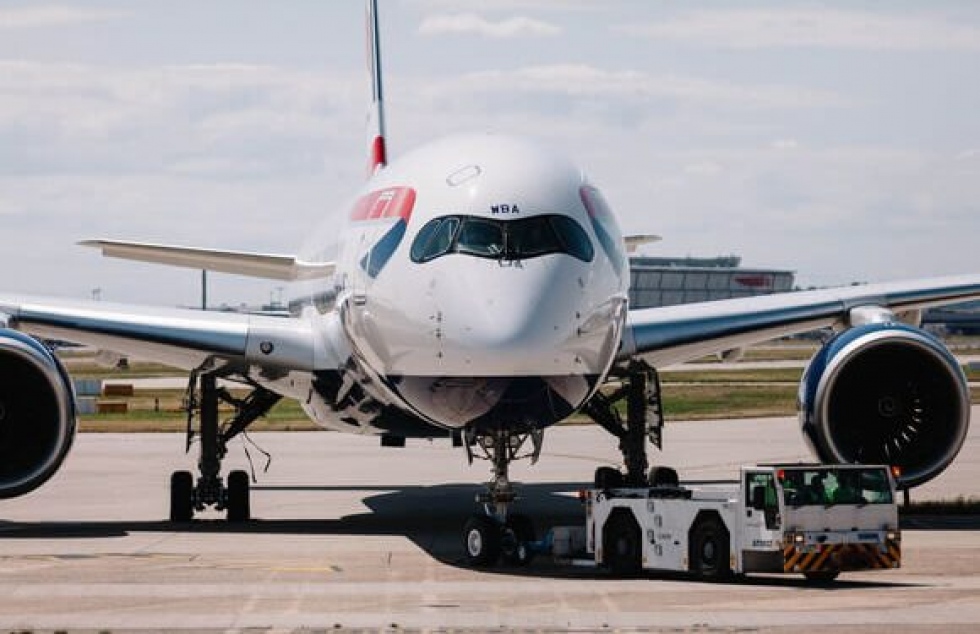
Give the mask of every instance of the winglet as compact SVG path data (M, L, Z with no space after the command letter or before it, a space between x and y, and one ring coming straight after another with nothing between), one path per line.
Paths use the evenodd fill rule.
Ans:
M99 248L104 256L173 266L241 275L250 277L288 281L319 279L329 277L334 273L335 265L331 262L307 262L290 255L265 254L206 249L178 246L108 240L88 240L78 243L82 246Z
M653 235L629 235L624 238L626 245L627 253L635 253L640 246L657 242L663 239L659 236Z
M372 100L368 120L368 146L369 152L368 173L369 177L373 175L387 164L387 152L385 136L385 125L383 97L380 40L377 4L377 0L367 0L366 9L368 48L368 62L371 75L372 93Z

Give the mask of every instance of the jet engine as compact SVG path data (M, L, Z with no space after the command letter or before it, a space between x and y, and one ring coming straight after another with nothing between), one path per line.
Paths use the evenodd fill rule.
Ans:
M67 373L58 359L39 341L16 331L0 329L0 498L11 498L30 492L48 480L60 467L71 446L76 428L73 393Z
M963 444L969 424L970 398L966 379L958 362L941 342L921 329L897 323L873 323L855 327L840 333L824 345L811 360L802 378L799 395L800 417L804 436L817 457L823 462L881 464L896 466L901 469L900 486L911 487L924 483L941 473L953 460Z

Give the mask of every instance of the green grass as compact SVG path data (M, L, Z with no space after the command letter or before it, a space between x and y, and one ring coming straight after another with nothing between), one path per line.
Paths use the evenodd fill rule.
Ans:
M162 364L145 362L133 362L128 369L107 368L94 362L91 358L77 357L73 358L63 359L70 374L73 378L84 379L103 379L122 380L140 378L175 377L186 377L187 373Z
M801 375L800 369L778 369L728 370L714 369L707 363L697 371L660 373L663 389L665 417L670 422L697 420L796 415L797 386ZM183 390L138 390L133 397L104 399L115 401L126 400L129 409L128 413L91 415L80 417L81 431L182 431L187 422L182 406ZM67 360L72 377L121 380L152 377L187 376L162 364L135 362L126 370L97 366L90 357L70 356ZM268 416L253 424L252 430L317 429L294 400L285 399L274 407ZM748 350L748 358L773 360L809 358L813 350L796 346L781 347L777 345ZM571 424L586 424L591 421L585 416L578 415L567 421ZM980 382L980 369L967 371L968 380ZM972 403L980 403L980 388L971 388ZM223 418L229 418L233 411L228 407L222 411Z
M779 383L783 382L798 383L803 372L799 369L762 369L740 370L713 370L707 368L696 371L666 371L660 373L661 384L719 383Z
M667 421L778 416L791 415L796 411L796 386L745 385L683 384L666 387L663 395L664 415Z
M130 432L137 431L158 432L181 431L186 430L186 414L182 406L183 390L139 390L132 397L122 398L115 397L102 399L108 401L126 401L129 412L122 414L98 414L81 416L79 423L82 432ZM250 427L250 431L286 431L319 429L304 413L298 402L291 399L283 399L272 408L268 415L257 421ZM227 420L233 415L234 409L224 405L219 410L222 420ZM245 391L232 390L242 397Z

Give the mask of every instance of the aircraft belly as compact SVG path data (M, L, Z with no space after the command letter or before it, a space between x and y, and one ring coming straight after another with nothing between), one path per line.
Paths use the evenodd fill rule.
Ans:
M401 398L410 406L424 416L450 428L467 427L522 430L547 427L568 417L590 396L598 380L597 376L572 376L461 377L398 377L391 380Z
M443 430L467 427L522 430L547 427L568 417L590 397L599 381L598 375L487 377L428 377L406 376L367 379L351 369L347 371L319 371L314 374L309 398L302 402L304 410L317 423L325 428L352 433L369 434L388 433L411 437L431 437L443 435Z

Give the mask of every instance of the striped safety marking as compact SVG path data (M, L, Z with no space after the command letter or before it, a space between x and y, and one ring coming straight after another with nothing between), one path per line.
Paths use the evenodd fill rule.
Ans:
M888 540L883 547L877 544L838 544L799 548L794 545L786 546L783 551L784 562L783 567L784 572L840 571L874 569L899 568L901 560L901 547L898 541Z

